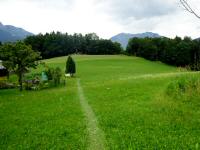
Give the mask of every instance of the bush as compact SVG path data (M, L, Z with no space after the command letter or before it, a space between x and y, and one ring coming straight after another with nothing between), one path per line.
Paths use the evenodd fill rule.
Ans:
M34 74L33 74L31 79L31 76L26 77L28 78L28 79L24 81L24 84L25 90L39 90L40 88L40 86L39 86L41 82L40 79L40 75L36 74L38 75Z
M48 68L45 72L47 76L49 81L53 79L53 75L54 69L52 68Z
M55 86L59 85L60 83L61 78L62 74L62 72L60 68L58 67L57 67L53 70L53 74L52 75L54 76L52 76L54 83Z
M63 75L62 71L59 67L53 68L51 68L47 67L47 69L41 73L36 73L27 75L25 78L24 83L23 83L26 90L40 90L57 86L62 84L63 85L67 84L65 80L62 80L62 73ZM46 79L44 80L42 76L43 76L44 73L46 77L47 75L48 80Z

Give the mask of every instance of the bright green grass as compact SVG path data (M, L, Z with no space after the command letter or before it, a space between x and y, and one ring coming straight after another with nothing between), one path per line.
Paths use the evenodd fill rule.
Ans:
M165 92L168 85L175 77L143 78L134 79L133 77L142 75L164 73L178 72L177 68L165 65L159 62L151 62L140 58L124 56L95 56L77 55L73 57L77 63L77 73L76 77L80 79L86 99L93 110L99 122L99 126L104 132L106 139L106 147L109 149L198 149L200 144L200 112L199 108L200 104L198 100L191 100L190 103L174 99L166 96ZM86 128L86 124L77 95L76 79L67 79L68 86L34 92L26 92L20 93L15 90L6 90L0 91L0 134L0 145L0 149L46 149L85 149L88 145L88 134ZM66 57L50 59L45 61L49 66L54 67L59 66L64 70L66 61ZM43 69L40 66L37 71Z
M199 124L200 122L199 117L200 119L199 101L192 101L193 106L189 103L185 103L180 100L176 102L176 99L168 99L163 93L169 79L159 79L149 80L145 79L145 80L122 81L95 87L85 87L85 92L90 104L94 110L99 120L101 128L106 132L107 144L111 149L144 149L142 148L151 149L195 149L196 145L200 140L200 128Z
M76 86L72 86L77 82L72 81L69 83L70 88L67 87L51 89L46 90L29 92L25 91L21 93L17 90L4 90L0 91L0 149L85 149L87 144L87 133L85 124L84 117L81 110L78 98Z
M172 79L169 77L162 78L131 79L132 76L171 72L178 72L176 68L164 65L160 63L150 62L139 58L127 57L119 57L121 58L113 57L109 58L105 57L104 59L100 59L83 61L77 62L81 67L79 70L79 75L81 79L85 94L90 104L95 112L100 124L100 127L105 131L107 142L107 146L111 149L194 149L198 148L200 137L200 119L199 101L193 102L193 105L172 99L166 97L165 92L167 86ZM122 78L126 80L118 80Z

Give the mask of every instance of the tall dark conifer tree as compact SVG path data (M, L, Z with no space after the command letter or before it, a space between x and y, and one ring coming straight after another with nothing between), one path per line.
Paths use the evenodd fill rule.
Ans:
M66 74L70 74L70 76L74 76L74 75L76 72L76 66L75 62L71 56L68 56L68 58L66 64L66 68L65 72Z

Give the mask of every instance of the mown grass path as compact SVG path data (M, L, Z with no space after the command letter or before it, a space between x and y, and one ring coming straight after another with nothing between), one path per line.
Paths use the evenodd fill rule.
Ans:
M156 78L163 77L161 78L166 77L170 77L183 75L192 74L199 74L200 72L198 71L194 72L178 72L164 73L151 74L147 74L135 76L132 76L124 78L120 78L119 80L125 80L136 79L151 78Z
M98 122L96 117L92 109L85 98L83 90L80 83L80 79L77 79L78 94L79 96L81 106L83 110L84 114L86 118L88 131L89 137L89 144L88 149L91 150L104 150L105 148L105 139L103 131L98 127Z

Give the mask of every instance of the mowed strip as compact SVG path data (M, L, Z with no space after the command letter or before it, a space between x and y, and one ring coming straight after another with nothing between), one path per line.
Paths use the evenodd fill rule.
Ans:
M104 150L105 148L105 139L103 131L98 127L98 122L96 117L92 109L85 98L83 90L80 83L80 79L77 79L78 92L81 106L83 110L84 114L86 118L88 131L89 133L89 145L88 149L91 150Z
M198 71L194 72L179 72L165 73L150 74L139 75L126 77L120 78L118 79L121 80L125 80L134 79L138 79L153 78L166 77L170 77L184 75L192 74L190 75L194 74L198 74L199 73L200 75L200 72Z

